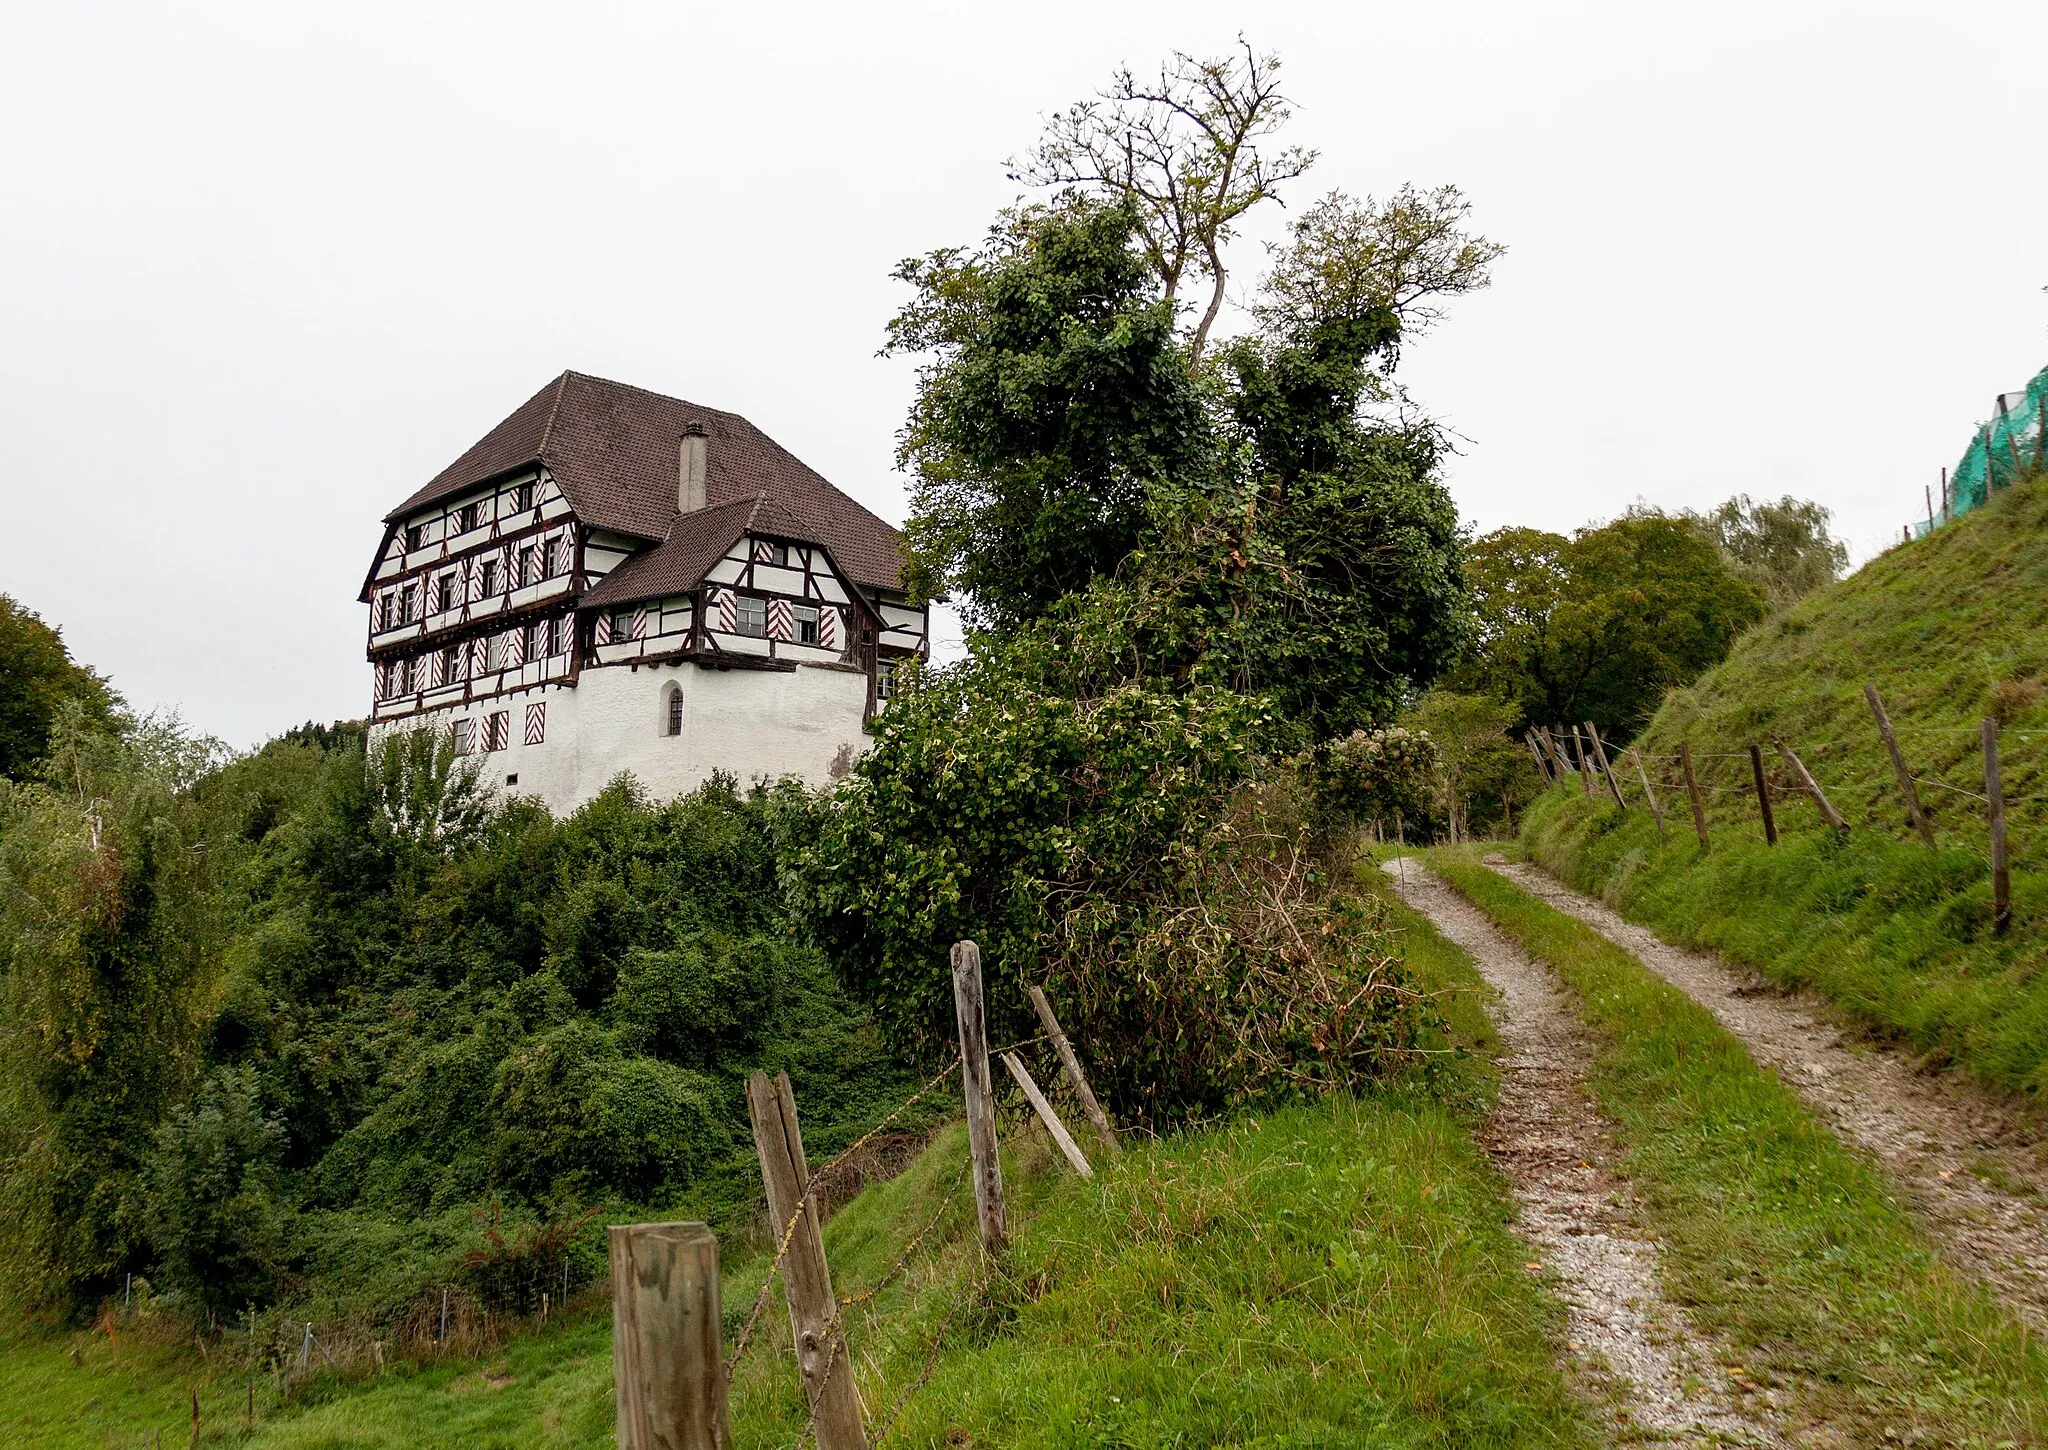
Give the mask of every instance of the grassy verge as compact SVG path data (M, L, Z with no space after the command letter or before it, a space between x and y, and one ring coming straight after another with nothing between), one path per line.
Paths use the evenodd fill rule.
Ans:
M1447 1030L1424 1087L1298 1106L1152 1142L1135 1142L1085 1184L1068 1173L1035 1130L1010 1129L1006 1168L1016 1242L1009 1269L979 1297L959 1128L947 1129L904 1175L862 1193L826 1227L837 1290L850 1297L884 1281L911 1236L929 1230L907 1271L847 1311L856 1372L875 1427L910 1389L893 1442L1033 1446L1579 1446L1600 1440L1556 1363L1561 1313L1522 1267L1527 1251L1507 1231L1512 1204L1470 1131L1492 1087L1483 985L1457 950L1391 900L1384 905L1418 981L1437 994ZM612 1442L609 1316L595 1299L578 1314L483 1361L391 1374L378 1381L317 1381L287 1406L260 1399L257 1434L240 1432L243 1382L204 1384L205 1444L321 1450L331 1447L602 1447ZM0 1340L0 1439L37 1450L139 1443L153 1430L185 1444L188 1388L205 1370L192 1352L90 1337L19 1334ZM743 1447L786 1447L802 1429L802 1402L779 1300L766 1313L732 1387L736 1442ZM729 1343L753 1300L763 1269L755 1256L728 1267L724 1288Z
M1540 902L1480 865L1473 850L1430 852L1431 865L1533 955L1550 962L1578 999L1596 1041L1595 1094L1621 1126L1625 1166L1668 1248L1666 1273L1699 1322L1743 1352L1747 1374L1795 1387L1809 1411L1871 1438L1887 1435L1958 1447L2048 1443L2048 1353L1984 1291L1946 1271L1878 1169L1843 1145L1698 1005L1588 927Z
M1839 1004L1857 1024L2010 1093L2048 1090L2048 780L2048 481L2016 488L1926 538L1895 548L1747 634L1724 664L1666 698L1640 741L1653 775L1663 775L1669 833L1661 838L1643 812L1581 799L1577 788L1551 791L1527 813L1521 845L1545 866L1671 939L1713 948L1789 985L1811 987ZM1993 934L1985 808L1980 723L1989 715L2005 724L2000 749L2013 858L2014 928ZM1901 793L1862 692L1867 682L1880 690L1942 848L1930 853L1907 828ZM1701 851L1670 762L1681 741L1691 745L1706 792L1712 848ZM1797 750L1852 829L1838 840L1776 755L1780 739ZM1746 749L1763 746L1784 839L1774 849L1763 844ZM1623 768L1623 788L1639 800L1632 767Z

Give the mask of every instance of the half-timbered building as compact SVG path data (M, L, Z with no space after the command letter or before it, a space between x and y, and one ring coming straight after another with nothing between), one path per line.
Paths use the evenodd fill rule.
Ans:
M895 667L927 651L927 612L904 591L898 533L738 415L567 371L391 512L360 598L368 604L373 728L442 728L462 753L485 756L485 779L566 813L626 771L661 798L692 789L717 770L739 778L827 778L864 749L866 723L886 706Z

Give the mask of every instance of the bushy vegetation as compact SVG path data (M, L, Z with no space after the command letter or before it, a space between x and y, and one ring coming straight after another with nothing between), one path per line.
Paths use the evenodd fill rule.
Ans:
M0 777L21 777L44 753L53 730L66 712L74 712L89 724L109 731L124 716L125 703L101 674L74 661L58 630L10 596L0 593Z
M1723 665L1666 700L1639 742L1659 774L1681 741L1689 742L1707 791L1711 847L1702 851L1682 818L1661 838L1646 816L1559 791L1530 811L1522 839L1544 864L1672 938L1714 947L1784 983L1818 989L1871 1031L1909 1043L1933 1063L1958 1063L1998 1089L2039 1093L2048 1082L2048 989L2043 986L2043 864L2048 862L2048 700L2048 491L2038 482L2018 487L1927 537L1893 549L1842 582L1816 592L1745 638ZM2003 936L1993 930L1980 724L1987 715L2004 722L2001 756L2013 859L2014 924ZM1904 800L1862 692L1875 683L1897 728L1940 848L1930 852L1906 824ZM1781 740L1796 749L1852 829L1843 837L1826 827L1772 746ZM1764 844L1745 753L1750 742L1766 747L1781 843ZM1666 800L1667 814L1687 809L1676 792Z
M899 1086L899 1074L820 956L785 932L776 875L778 821L802 804L721 783L657 808L623 781L562 822L529 801L494 807L435 736L398 734L369 750L348 734L330 748L285 741L211 772L162 730L127 737L62 733L42 781L0 784L0 942L5 944L5 1262L14 1295L56 1309L88 1303L136 1273L209 1319L309 1293L340 1309L395 1316L431 1282L456 1282L499 1309L526 1310L539 1292L502 1260L545 1254L552 1273L569 1246L538 1231L596 1207L664 1203L692 1193L716 1215L752 1202L741 1076L756 1065L792 1072L821 1145Z

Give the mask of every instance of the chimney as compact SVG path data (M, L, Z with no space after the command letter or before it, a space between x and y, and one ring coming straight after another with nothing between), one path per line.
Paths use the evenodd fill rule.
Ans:
M703 422L693 420L684 425L680 442L678 488L678 509L681 514L700 510L706 506L707 431Z

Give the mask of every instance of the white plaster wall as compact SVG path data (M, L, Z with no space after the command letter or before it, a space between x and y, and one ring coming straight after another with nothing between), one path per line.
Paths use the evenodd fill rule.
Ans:
M663 800L689 792L719 769L736 775L743 788L757 778L796 776L813 785L822 784L843 746L858 757L869 744L861 728L866 699L866 676L856 670L801 666L791 672L705 669L687 664L637 668L621 665L585 668L576 687L553 683L503 695L458 712L441 712L397 723L399 729L423 722L442 729L458 718L473 718L481 742L483 716L501 709L510 713L510 743L505 750L480 753L484 782L505 793L539 796L556 815L565 815L601 791L621 770L631 771L654 798ZM547 703L546 741L534 747L522 744L526 705L537 700ZM682 735L666 735L666 694L671 685L680 689L684 702Z

